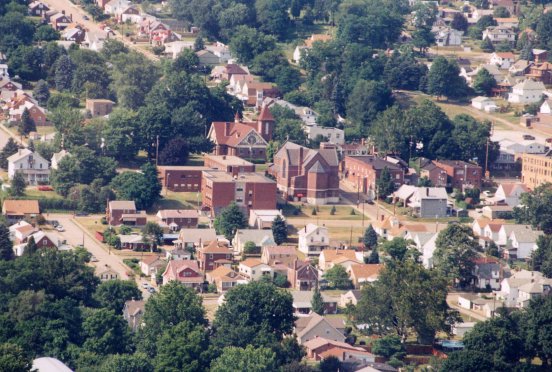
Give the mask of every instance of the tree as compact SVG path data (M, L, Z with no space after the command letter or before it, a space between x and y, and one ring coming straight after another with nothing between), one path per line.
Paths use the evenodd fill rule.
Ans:
M121 54L128 54L129 50L124 43L116 39L108 38L104 43L100 53L107 59L111 60L115 57Z
M317 314L322 315L325 313L324 306L323 298L320 292L318 285L316 285L313 294L311 302L311 307L313 312Z
M465 16L461 13L455 13L451 22L451 27L454 29L461 31L467 31L468 27L468 22Z
M506 18L510 17L510 13L506 8L502 6L499 6L493 9L493 17L496 18Z
M154 372L154 369L149 359L146 354L140 353L136 353L132 354L120 354L112 355L108 356L105 360L101 365L99 369L100 372L137 372L135 371L144 372Z
M104 143L102 150L105 155L112 157L118 160L132 160L137 154L139 149L139 145L135 140L136 135L139 131L136 112L126 109L115 109L110 115L101 133Z
M474 79L473 84L473 88L476 93L480 95L489 96L491 93L493 88L495 88L497 83L493 75L489 73L487 69L481 68L477 73Z
M169 141L162 149L159 154L159 163L163 165L184 165L187 161L189 156L188 141L180 136Z
M322 372L336 372L340 371L341 367L341 362L337 357L333 356L329 356L325 358L319 363L318 369Z
M346 270L343 266L339 265L334 265L333 267L325 271L323 278L328 281L328 285L332 288L337 289L349 289L352 287L352 283Z
M257 15L257 22L261 31L267 34L271 34L281 38L288 32L288 27L290 24L290 20L288 14L288 6L287 2L283 2L276 0L258 0L254 2Z
M3 148L0 153L0 167L4 169L8 169L8 163L7 158L14 154L18 152L19 148L19 146L12 137L9 137L8 140Z
M75 66L71 58L67 55L63 55L56 61L55 74L55 82L56 88L59 92L70 90L73 79L74 69L75 71Z
M256 348L252 345L248 345L244 348L230 346L224 349L221 356L214 360L210 370L214 372L245 371L257 372L272 371L278 370L276 360L276 354L269 348L264 347Z
M433 256L435 268L453 283L458 283L462 288L470 284L473 278L474 260L477 256L477 250L481 248L474 237L471 229L465 226L453 224L440 232L436 240L436 249Z
M380 260L378 250L376 246L374 246L371 251L370 255L367 257L365 257L365 263L370 264L379 264L380 262Z
M156 246L160 245L162 240L163 234L163 230L160 225L152 221L148 221L144 227L142 231L142 239L145 244L149 246L152 251Z
M432 64L428 74L428 93L437 96L443 96L451 98L456 98L465 96L467 92L467 88L466 81L458 74L460 73L458 65L455 61L449 61L443 57L437 57Z
M373 228L371 223L365 231L363 238L363 242L365 246L369 249L374 249L377 245L378 238L377 234Z
M159 199L160 195L161 185L157 175L156 167L149 163L148 163L141 167L142 173L130 172L123 172L113 178L111 185L118 199L123 200L135 200L138 209L148 209Z
M377 194L380 199L384 199L395 191L395 185L392 179L388 168L385 166L376 182Z
M200 51L204 49L205 47L203 38L201 36L197 36L194 42L194 51Z
M531 255L530 266L531 270L542 272L545 277L550 278L552 277L552 236L548 235L538 236L537 243L537 249L533 251Z
M380 272L378 281L366 285L361 292L361 297L356 308L356 318L358 322L367 322L369 333L381 335L397 334L403 343L408 336L410 331L414 331L421 343L428 344L432 342L437 331L450 331L450 324L457 318L450 311L446 302L447 286L446 281L440 277L436 271L427 270L411 259L401 261L390 261ZM404 283L413 283L405 286Z
M157 353L154 362L156 370L171 371L202 371L206 370L209 364L209 334L205 327L188 321L183 321L172 327L168 328L157 339L156 345Z
M491 40L487 37L488 38L483 39L480 45L480 48L485 52L489 53L494 52L495 49L493 44Z
M141 292L134 281L124 280L109 280L101 283L96 289L94 297L102 307L110 309L114 311L118 314L123 310L124 304L127 301L132 299L137 300L141 300L142 296Z
M347 104L347 116L351 123L358 129L359 133L363 134L368 132L371 123L376 117L379 112L383 111L393 103L391 91L384 83L380 82L362 80L358 80L353 89L349 97Z
M533 228L541 230L546 234L552 234L552 191L550 188L550 184L544 184L537 187L530 192L522 194L519 206L514 208L513 213L516 223L525 224L530 224Z
M525 322L526 354L524 356L530 360L537 355L542 361L542 365L547 367L551 365L552 361L552 335L546 331L552 323L552 297L546 296L534 300L530 304L526 315L522 321Z
M26 182L24 177L22 173L16 171L10 183L9 195L17 197L22 196L25 194Z
M37 245L33 236L31 236L28 240L26 245L25 247L24 254L31 255L29 254L34 254L38 249Z
M288 233L287 225L284 219L279 215L277 215L273 221L272 226L272 231L275 243L279 245L287 241Z
M472 162L476 161L480 166L484 166L488 155L488 163L493 163L499 154L499 143L490 141L491 131L491 123L487 121L481 123L471 116L464 114L460 114L453 119L454 128L451 136L456 148L454 152L457 159Z
M18 124L18 131L19 133L24 135L29 133L32 131L36 131L36 125L30 114L29 109L25 108L22 113L21 118Z
M24 372L31 371L32 367L32 360L28 357L20 346L16 344L10 343L2 343L0 346L0 370L8 372L15 372L20 371Z
M247 227L247 220L244 214L239 208L236 203L232 202L228 207L222 209L222 210L216 218L214 224L215 228L219 234L223 234L227 239L232 240L237 230Z
M35 86L34 90L33 91L33 96L38 102L41 106L46 106L47 103L49 98L50 98L50 94L48 84L45 80L39 80Z
M82 347L86 350L100 355L104 355L129 352L131 347L131 336L126 321L112 310L104 308L93 310L85 319L82 325L84 335L86 339Z
M462 350L464 351L459 351L449 354L448 358L444 360L440 370L442 372L461 372L484 371L493 371L493 363L486 354L478 351L472 351Z
M406 355L406 353L404 345L399 337L395 335L390 335L380 338L376 339L372 345L372 351L374 354L382 356L389 359L393 357L400 359Z
M392 240L383 242L381 248L392 260L397 261L404 261L405 259L415 257L417 251L411 249L411 241L401 238L397 237Z
M258 246L252 241L248 241L244 243L243 253L246 254L256 254L260 253L260 247L256 247Z
M214 343L220 347L234 346L243 347L250 345L257 347L268 346L276 342L280 342L285 334L289 334L293 330L294 319L292 305L292 298L289 292L280 290L272 284L260 281L256 281L243 285L237 286L225 294L225 302L217 310L213 324L215 335Z
M419 49L421 53L425 53L428 48L435 42L435 34L431 31L431 27L427 26L421 26L415 30L412 34L412 44Z

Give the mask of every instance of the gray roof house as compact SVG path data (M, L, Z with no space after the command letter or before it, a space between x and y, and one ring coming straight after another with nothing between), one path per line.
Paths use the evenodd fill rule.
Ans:
M234 249L235 253L240 254L243 252L245 244L249 241L253 242L258 247L270 246L275 245L273 234L271 230L249 229L238 229L232 241L232 245Z

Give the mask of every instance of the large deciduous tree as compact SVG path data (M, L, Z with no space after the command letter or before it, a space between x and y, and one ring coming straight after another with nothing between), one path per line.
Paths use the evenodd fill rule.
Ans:
M284 219L279 215L277 215L272 224L272 229L274 240L277 245L279 245L287 241L288 234L287 225Z
M118 314L123 310L124 304L127 301L132 299L137 300L141 300L142 296L141 292L134 281L110 280L101 283L96 289L94 297L99 303L103 307L114 310Z
M276 361L276 354L269 348L264 347L256 348L252 345L248 345L244 348L236 347L228 347L224 349L222 355L214 360L210 370L214 372L241 371L262 372L279 370Z
M552 234L552 185L548 184L544 184L537 187L530 192L522 194L519 206L515 207L513 213L517 223L531 224L535 228L543 231L547 234Z
M237 229L245 228L247 225L247 220L244 214L233 201L229 206L223 209L216 218L214 224L215 228L217 232L222 234L229 240L233 239Z
M467 84L463 77L459 76L459 67L455 61L449 61L443 57L437 57L432 64L428 74L428 93L435 96L444 96L448 98L455 98L464 97L467 93Z
M453 283L464 287L471 284L473 278L474 260L478 255L477 251L480 247L470 228L457 224L452 224L440 232L435 242L436 248L433 257L435 268Z

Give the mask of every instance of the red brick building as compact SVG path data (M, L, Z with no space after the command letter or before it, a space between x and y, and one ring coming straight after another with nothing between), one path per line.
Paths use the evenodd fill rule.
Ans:
M262 160L266 159L266 150L268 142L272 139L275 121L272 115L267 107L263 107L256 121L252 122L244 122L236 115L235 122L213 122L209 131L208 136L215 145L213 155L231 155L246 159Z
M158 171L162 186L172 191L179 192L199 192L201 189L202 171L210 169L203 166L158 166Z
M305 200L311 204L339 203L339 163L335 145L323 143L319 150L310 149L288 141L274 156L274 162L269 168L268 172L276 178L279 191L283 193L285 198L292 200Z
M432 162L447 173L447 187L462 189L474 187L477 188L481 188L482 180L482 168L478 165L458 160L436 160Z
M420 177L424 177L430 180L433 187L446 187L448 182L448 176L446 171L438 166L432 162L427 163L427 164L420 168Z
M305 291L309 291L314 289L318 282L318 270L312 265L307 261L304 262L295 260L291 268L288 268L288 273L287 277L292 289L296 290Z
M210 210L211 215L215 215L223 208L234 202L241 208L246 209L247 215L251 209L276 209L277 186L274 181L258 173L241 173L236 176L226 172L213 170L213 171L203 171L202 190L203 210Z
M363 193L367 194L371 197L375 197L376 183L379 178L384 168L387 168L396 187L398 187L405 183L405 169L399 164L393 163L374 155L366 155L362 156L346 156L342 163L342 168L343 178Z
M110 201L106 213L106 218L109 225L116 226L124 224L127 225L140 226L144 226L147 221L147 217L145 211L136 211L135 201L122 201Z
M233 258L233 251L229 248L227 244L220 242L216 240L212 240L207 246L202 247L197 250L197 258L199 265L199 269L204 272L211 271L225 263L231 263Z
M236 156L228 155L204 155L204 166L207 168L217 170L221 170L231 174L234 176L238 175L239 173L250 172L255 172L255 165L252 163Z
M185 286L200 290L204 280L204 276L198 266L197 261L187 260L170 260L163 274L163 284L166 284L171 281L175 280L181 283Z
M168 229L172 231L178 231L183 228L197 228L199 218L199 214L197 210L193 209L181 210L171 209L173 210L162 210L158 211L157 216L157 220L160 226Z

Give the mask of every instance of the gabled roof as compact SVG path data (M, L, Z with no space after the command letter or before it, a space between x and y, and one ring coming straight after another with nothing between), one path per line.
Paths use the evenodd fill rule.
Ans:
M326 327L323 328L327 329L329 327L333 328L338 334L343 332L339 330L345 328L345 324L343 318L327 317L323 317L318 314L314 313L307 317L299 317L295 322L295 330L298 337L301 337L309 332L321 323L325 323ZM343 340L345 340L345 336L343 336Z
M255 128L257 123L241 122L238 123L234 122L213 122L211 128L210 133L214 130L215 140L216 144L220 145L237 146L241 142L252 132L256 134L258 141L266 143L266 142Z
M133 201L129 201L118 200L114 201L110 201L108 205L110 210L136 210L135 202Z
M295 247L291 246L264 246L263 251L267 253L269 256L274 255L285 255L296 256L297 254Z
M164 262L164 260L162 260L160 256L154 255L150 255L152 256L147 256L143 258L142 258L141 262L149 266L150 265L158 261L162 261Z
M145 302L144 300L136 300L132 299L125 302L125 307L127 310L128 314L132 316L136 316L139 312L144 312Z
M357 279L377 278L383 266L379 264L357 264L355 265L351 265L349 269L352 275Z
M4 200L3 209L7 215L16 215L35 214L39 214L40 212L39 204L38 200Z
M263 106L257 120L262 121L273 121L275 120L269 109L266 105L263 105Z
M163 276L168 275L173 278L177 278L177 280L187 282L193 282L204 281L200 271L196 260L171 260L168 264L164 273L163 272ZM190 269L199 275L199 277L179 277L179 273L186 269Z
M189 228L185 228L180 230L179 236L179 240L183 242L192 242L197 243L201 240L204 243L215 241L217 237L215 229L209 229Z
M227 64L225 67L225 72L228 74L234 75L235 74L248 75L248 72L246 71L240 66L236 64Z
M158 217L162 219L171 218L198 218L198 211L195 209L167 209L165 210L159 210L157 214Z
M350 260L359 262L356 255L356 251L348 249L344 250L324 249L320 254L321 258L324 257L326 263L333 262L344 257L348 260Z
M531 79L527 79L519 83L514 86L514 89L531 90L540 90L544 91L546 89L545 88L544 84L540 81L535 81Z
M206 253L222 253L231 254L232 250L230 249L226 243L220 242L216 240L212 240L206 247L199 248L200 251L205 254Z
M299 230L298 233L299 236L308 236L312 234L318 230L319 228L321 232L323 232L327 233L327 228L323 226L318 226L314 224L310 223L306 225L305 228Z
M257 258L249 258L239 263L242 265L251 268L261 265L264 265L262 261L261 263L261 260Z

